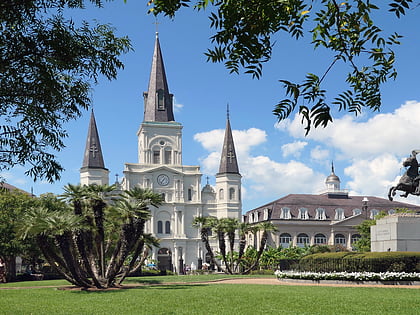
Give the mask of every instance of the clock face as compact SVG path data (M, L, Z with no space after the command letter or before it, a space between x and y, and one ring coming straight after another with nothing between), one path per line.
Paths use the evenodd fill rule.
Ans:
M169 184L169 177L165 174L160 174L157 178L157 183L162 186L165 186Z

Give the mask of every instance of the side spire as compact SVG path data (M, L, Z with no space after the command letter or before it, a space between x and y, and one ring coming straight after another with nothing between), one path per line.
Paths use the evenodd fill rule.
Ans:
M144 99L144 121L159 122L167 122L174 121L173 108L173 95L169 93L169 90L167 82L163 59L159 41L158 32L156 32L156 37L153 57L149 82L148 91L143 93Z
M103 169L107 170L104 163L103 156L98 133L97 128L96 122L93 110L92 109L90 120L84 155L84 161L83 159L82 169L89 168Z
M228 104L227 109L227 119L225 133L223 146L221 155L221 159L219 169L219 174L229 173L234 174L239 174L239 170L237 160L234 144L231 127L230 123L229 106Z

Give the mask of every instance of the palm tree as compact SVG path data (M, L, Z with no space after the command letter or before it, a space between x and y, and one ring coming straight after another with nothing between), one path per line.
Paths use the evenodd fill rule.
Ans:
M210 245L209 238L209 232L212 228L214 224L215 218L211 217L197 216L193 219L192 224L192 226L199 229L199 234L200 232L201 239L204 244L208 254L210 257L211 262L219 268L217 269L222 269L219 263L215 258L214 252L213 251Z
M92 185L86 186L86 195L88 199L94 215L95 232L95 241L96 249L99 254L99 273L100 277L105 278L105 241L104 218L104 210L107 205L108 194L112 192L115 188L115 186L101 185L94 184Z
M220 220L223 222L225 231L229 241L230 254L229 256L230 260L229 262L225 261L226 267L227 265L227 270L229 274L232 274L234 270L234 255L235 235L237 230L239 226L239 221L235 218L224 218Z
M268 237L268 233L277 231L277 229L273 223L269 222L262 222L254 226L260 230L258 231L262 231L262 233L260 241L260 245L259 250L258 250L256 259L254 262L244 273L248 273L254 269L258 264L267 242Z
M78 250L85 269L87 273L98 288L102 285L97 280L99 275L96 266L96 258L93 252L94 246L93 241L94 237L92 228L87 228L78 230L75 236ZM88 226L93 227L93 222L90 216L84 215L83 210L86 206L87 201L90 194L88 190L87 186L75 185L69 184L64 187L64 193L59 196L59 199L63 200L69 203L73 206L74 214L83 217L84 223Z
M251 224L244 222L243 222L239 224L239 245L238 258L238 262L237 266L238 268L242 268L241 265L241 261L245 251L246 243L246 238L247 234L250 230L251 226Z
M143 234L140 240L139 245L135 252L132 256L130 262L123 273L118 282L118 284L121 284L125 278L129 273L133 273L139 271L143 265L145 261L148 256L149 251L154 247L159 247L160 243L160 239L156 238L149 233ZM141 253L140 259L138 259Z
M136 187L131 190L126 191L121 195L121 199L116 201L115 208L120 214L123 220L118 240L115 247L106 272L106 276L111 286L113 281L123 267L125 261L131 252L133 255L129 264L127 271L122 274L122 278L125 278L132 268L137 259L143 250L144 242L143 238L145 223L150 217L150 206L158 207L163 202L161 195L156 193L149 189L143 189ZM123 279L119 281L121 283Z
M92 282L85 276L83 271L79 268L77 260L78 256L77 248L73 242L72 233L84 227L82 218L73 214L69 209L66 204L49 195L41 198L38 206L28 210L23 216L18 228L22 238L33 235L44 256L51 266L54 266L60 274L64 276L66 280L78 286L87 287L92 286ZM57 243L59 251L55 245Z

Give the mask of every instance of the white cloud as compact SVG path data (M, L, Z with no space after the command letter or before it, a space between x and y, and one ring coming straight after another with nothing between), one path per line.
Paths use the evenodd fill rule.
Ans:
M305 139L316 146L311 152L311 158L318 160L328 157L328 150L334 150L335 157L348 164L344 171L345 175L350 179L346 184L346 188L350 188L353 193L385 197L391 185L399 180L402 159L410 154L412 150L420 148L420 144L413 140L418 131L420 124L420 103L415 101L408 101L392 112L379 114L363 120L349 114L337 119L326 128L313 129ZM296 116L292 119L276 125L277 129L287 132L293 137L299 139L304 138L304 132L300 117ZM335 171L339 174L341 170Z
M311 168L300 162L295 161L291 161L287 163L279 163L266 156L252 154L252 149L266 141L267 136L265 131L251 127L250 129L241 131L233 130L233 133L240 171L243 177L243 199L266 198L278 198L290 193L305 193L318 192L323 188L323 183L325 176L312 170ZM217 172L220 161L220 152L223 141L224 130L213 130L211 131L197 134L193 137L197 141L210 153L200 160L204 173L213 174ZM297 144L295 151L301 150L298 147L305 147L306 143ZM314 186L314 183L320 183L322 186Z
M201 160L203 166L203 170L205 173L212 174L217 173L220 160L220 156L223 144L224 135L225 131L221 129L216 129L208 132L198 133L194 135L194 140L200 143L206 150L211 152ZM232 132L234 140L236 154L237 154L240 167L242 169L242 162L248 155L251 148L260 145L266 141L266 132L256 128L251 128L247 130L233 130Z
M357 194L372 195L386 197L389 188L398 180L400 167L401 167L401 161L391 154L384 154L374 158L368 159L364 159L353 161L351 165L345 168L344 173L352 179L347 183L349 188Z
M325 149L322 149L319 145L315 147L315 148L311 150L310 154L311 158L317 161L323 162L327 161L328 158L330 154L329 150ZM328 162L329 164L329 161Z
M184 106L183 104L178 103L176 99L174 98L173 106L174 112L178 112L177 113L181 111Z
M306 139L314 140L323 143L327 143L331 146L336 148L346 155L352 157L356 156L367 158L386 152L400 155L404 154L408 155L413 148L413 136L417 134L420 123L420 103L413 101L409 101L391 113L378 114L364 122L359 120L350 114L336 120L326 128L322 128L312 129ZM288 121L283 124L276 125L276 128L287 131L292 136L296 138L303 138L304 132L300 118L297 114L292 121Z
M296 157L300 157L301 153L301 152L308 143L304 141L296 141L292 143L288 143L281 146L282 153L283 157L293 156Z

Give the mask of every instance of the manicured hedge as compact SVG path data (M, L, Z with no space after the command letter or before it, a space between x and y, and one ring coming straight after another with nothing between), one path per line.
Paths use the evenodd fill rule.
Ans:
M280 261L280 270L292 270L318 272L363 272L384 272L388 271L403 272L420 272L420 252L368 252L364 253L346 252L335 252L333 253L319 253L306 256L297 261L288 260Z

